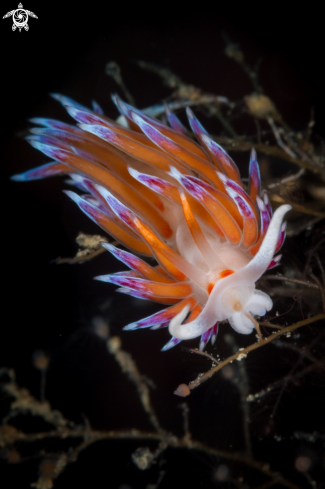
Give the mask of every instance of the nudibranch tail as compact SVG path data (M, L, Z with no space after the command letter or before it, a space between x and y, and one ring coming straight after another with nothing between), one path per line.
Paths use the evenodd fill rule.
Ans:
M270 296L255 288L255 283L266 270L278 265L282 255L276 255L285 240L286 225L282 220L291 207L285 204L273 212L266 192L261 193L261 178L255 150L251 151L249 169L249 183L247 191L241 179L238 168L230 156L212 139L191 110L187 108L189 123L198 143L193 140L175 114L166 105L166 114L170 127L122 101L117 95L113 96L113 100L121 115L123 125L105 116L100 106L94 101L91 110L62 95L52 94L53 98L60 102L78 125L73 125L46 118L35 118L30 121L42 127L32 128L26 139L31 145L53 159L49 163L11 178L17 181L28 181L58 175L69 175L71 184L82 193L65 191L79 208L127 250L102 242L103 247L128 267L129 271L97 276L97 280L118 285L118 292L170 306L150 316L125 326L125 330L168 328L172 337L162 350L168 350L183 340L200 337L200 350L210 341L215 342L220 322L227 320L234 330L242 334L248 334L259 325L254 316L264 316L273 306ZM157 265L150 265L138 256L154 257Z

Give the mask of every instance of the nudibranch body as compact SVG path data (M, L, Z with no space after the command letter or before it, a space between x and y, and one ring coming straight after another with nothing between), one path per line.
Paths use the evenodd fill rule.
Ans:
M260 174L255 151L251 151L248 192L244 187L237 167L228 154L210 137L189 108L187 112L191 128L200 144L191 139L177 117L166 107L166 114L170 127L123 102L117 97L112 98L127 124L122 125L104 116L97 104L92 111L61 95L54 95L78 123L76 126L49 119L38 118L31 121L43 127L33 129L27 139L30 144L54 160L49 163L12 178L25 181L60 174L70 174L72 183L84 194L66 191L67 195L74 200L83 212L130 252L106 243L102 245L115 257L129 267L129 271L95 277L99 280L119 285L118 291L142 299L147 299L171 306L151 316L128 325L123 329L130 330L150 327L154 329L168 327L172 337L162 350L167 350L182 340L200 337L201 350L209 340L215 341L219 322L227 320L237 333L248 334L255 328L259 331L255 315L262 316L272 308L272 301L267 294L255 288L255 283L265 271L277 265L282 255L276 255L285 240L285 224L282 219L291 206L285 205L278 208L273 215L266 192L261 198ZM137 255L156 258L157 266L151 266Z

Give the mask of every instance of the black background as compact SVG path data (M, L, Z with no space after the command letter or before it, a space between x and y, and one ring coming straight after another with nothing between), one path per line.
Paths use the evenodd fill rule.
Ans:
M12 19L1 20L1 110L1 186L2 190L1 237L2 299L0 365L16 368L19 383L28 387L37 397L39 390L39 374L32 365L33 351L40 349L47 351L52 359L47 381L47 395L52 405L80 424L86 418L97 429L150 428L130 384L123 379L113 359L107 356L104 344L93 334L91 324L96 315L109 321L111 334L120 334L125 350L131 351L141 372L153 379L157 387L152 396L166 428L181 433L181 416L173 390L179 383L189 381L206 368L206 363L193 359L179 349L163 354L159 349L169 340L166 331L121 332L121 326L158 309L114 293L114 287L93 281L95 275L121 270L121 266L105 254L93 261L80 266L55 265L50 262L58 256L73 256L77 249L74 240L79 231L98 233L97 229L62 192L63 182L58 179L23 184L9 181L10 176L46 162L47 158L32 148L17 135L28 127L27 118L40 116L69 120L60 106L47 95L51 92L63 93L88 106L94 98L110 117L118 116L109 96L119 88L104 72L105 64L112 59L120 64L125 82L140 108L155 104L171 93L157 77L138 68L135 61L141 59L167 67L190 83L210 92L238 100L253 91L250 82L237 65L223 55L224 43L220 32L225 31L234 42L239 42L249 64L253 65L261 56L260 81L287 121L297 131L307 125L311 106L315 108L316 133L324 137L324 44L320 13L307 6L302 10L283 11L271 4L262 4L259 9L222 5L212 11L197 4L195 11L185 6L179 13L165 5L154 4L151 11L141 4L130 11L126 5L63 5L32 1L23 5L39 17L29 20L29 32L11 32ZM57 480L57 487L119 487L123 484L142 488L155 475L136 471L129 456L139 443L120 442L94 447L82 455L82 463L71 467ZM217 438L223 447L241 449L240 423L237 407L229 403L227 389L212 381L196 391L189 400L193 435L213 444ZM188 473L194 487L214 487L211 474L216 461L193 455L182 458L170 455L170 468L161 487L171 487ZM303 395L287 403L283 423L287 423L289 429L322 430L320 407L315 393L314 412L305 408ZM37 477L37 459L7 468L2 464L1 469L11 477L11 483L1 481L1 487L25 487ZM206 423L224 412L224 406L231 421L226 429ZM278 448L270 444L261 449L261 459L268 459ZM296 448L289 444L281 450L292 450L284 465L291 466ZM16 7L13 1L1 3L2 15ZM264 357L257 354L253 370ZM246 155L238 161L245 171Z

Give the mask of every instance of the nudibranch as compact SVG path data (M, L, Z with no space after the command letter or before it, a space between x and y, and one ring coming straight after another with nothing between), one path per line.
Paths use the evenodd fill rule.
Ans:
M63 95L54 96L77 122L77 126L46 118L35 118L30 121L42 127L32 128L27 142L54 160L42 166L13 177L14 180L25 181L61 174L70 174L72 184L82 193L65 191L78 207L129 252L107 243L102 244L112 255L129 267L129 271L100 276L95 279L121 286L117 291L142 299L147 299L170 306L159 312L126 326L125 330L168 328L172 337L162 350L167 350L182 341L200 336L200 350L210 341L215 342L219 322L227 320L235 331L242 334L250 334L255 327L260 335L258 323L254 316L263 316L273 307L270 296L255 288L255 283L265 271L277 265L281 257L278 252L284 242L286 225L282 220L291 207L284 204L273 213L266 193L261 193L260 173L255 151L251 150L248 190L243 184L234 160L209 136L189 107L187 113L190 126L199 144L193 140L175 114L166 107L168 126L125 103L115 95L113 100L121 114L123 125L106 117L96 103L91 111ZM153 267L138 255L154 258L157 262Z

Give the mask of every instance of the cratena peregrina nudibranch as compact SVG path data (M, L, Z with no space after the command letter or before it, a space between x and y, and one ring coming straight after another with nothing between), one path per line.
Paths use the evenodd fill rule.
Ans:
M267 269L274 267L282 256L277 254L285 239L284 215L291 209L290 205L282 205L273 213L266 193L261 197L260 175L255 150L251 151L248 190L244 187L237 167L231 158L208 134L188 107L187 114L191 128L200 144L193 141L176 116L166 107L166 114L170 127L125 103L115 95L113 99L126 124L121 125L104 116L99 106L95 103L92 111L63 96L56 94L52 96L63 104L68 112L77 122L77 126L43 118L36 118L31 121L43 127L34 128L26 138L31 145L44 153L53 160L45 165L13 177L14 180L25 181L61 174L69 174L81 195L71 191L65 191L83 212L130 252L106 243L102 244L112 255L129 267L130 271L100 276L96 279L118 285L118 291L142 299L148 299L170 306L157 313L126 326L125 330L168 328L172 337L162 350L167 350L181 341L199 337L201 350L210 339L214 344L218 328L218 322L227 320L237 333L248 334L255 328L260 331L255 315L262 316L273 307L270 296L255 288L255 283ZM156 258L157 266L151 266L137 255Z

